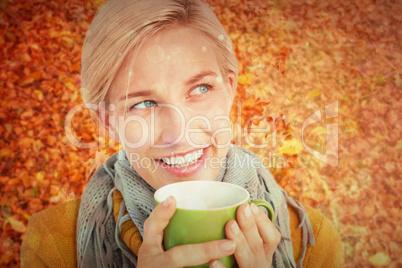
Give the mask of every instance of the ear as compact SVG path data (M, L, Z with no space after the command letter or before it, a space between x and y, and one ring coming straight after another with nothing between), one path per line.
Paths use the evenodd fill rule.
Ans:
M100 106L101 108L100 109L95 111L96 114L99 122L101 126L105 129L106 129L109 134L109 138L110 137L115 141L119 143L120 143L120 141L118 133L116 130L115 120L109 120L110 116L109 112L106 112L104 108L103 109L101 104Z
M235 73L231 71L228 71L227 77L227 81L229 89L230 103L231 104L230 107L231 107L234 101L234 100L236 93L237 85L237 81Z

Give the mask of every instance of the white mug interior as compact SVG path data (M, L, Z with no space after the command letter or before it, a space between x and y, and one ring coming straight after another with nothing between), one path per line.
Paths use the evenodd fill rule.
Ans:
M176 197L176 208L192 210L217 210L239 205L245 202L249 199L249 195L248 191L241 187L233 184L215 181L188 181L184 182L180 182L167 185L160 188L155 192L154 197L157 202L161 203L170 196Z

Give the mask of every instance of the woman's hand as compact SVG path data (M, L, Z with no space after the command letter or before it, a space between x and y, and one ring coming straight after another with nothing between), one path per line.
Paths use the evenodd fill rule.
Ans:
M228 238L236 242L237 246L234 254L239 267L271 267L273 255L281 239L281 235L265 213L262 212L254 203L241 205L237 211L236 216L237 222L232 220L227 223L225 229L227 238ZM214 264L221 265L220 261L214 261Z
M218 240L205 243L176 246L167 251L164 250L162 243L164 230L168 224L176 209L176 200L172 197L170 197L155 208L147 219L144 224L144 229L143 242L138 253L138 258L137 267L141 268L152 267L180 267L200 265L210 261L234 254L236 243L227 239L223 240Z

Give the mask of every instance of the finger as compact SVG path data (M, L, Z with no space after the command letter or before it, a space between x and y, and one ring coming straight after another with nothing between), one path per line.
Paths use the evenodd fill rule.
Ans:
M209 267L212 268L225 268L225 267L219 260L215 260L211 262L210 263Z
M248 245L253 253L256 253L262 249L263 241L258 231L258 229L252 213L249 204L244 204L239 207L239 208L236 214L237 214L236 218L242 232L247 241Z
M272 257L281 239L281 235L277 229L265 213L263 213L254 203L250 206L254 216L258 231L263 241L264 245L264 249L266 253L266 256Z
M143 241L143 246L147 248L147 250L151 250L153 248L163 251L162 243L164 230L168 224L170 219L174 215L176 208L176 201L174 197L170 196L169 198L157 205L150 215L145 221L143 226L144 230Z
M234 253L235 258L240 268L241 267L247 267L250 265L247 265L249 261L253 258L253 254L250 248L246 239L243 234L235 220L231 220L225 225L225 230L227 238L233 240L236 244L236 249Z
M217 240L203 243L195 244L183 245L174 247L165 252L166 263L170 263L174 266L185 267L205 264L213 260L219 259L233 254L236 248L236 242L226 239L224 240Z

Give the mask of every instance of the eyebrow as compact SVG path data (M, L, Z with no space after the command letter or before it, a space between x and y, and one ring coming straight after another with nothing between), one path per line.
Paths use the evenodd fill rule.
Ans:
M185 83L186 86L190 86L190 85L195 83L202 79L203 78L207 76L217 76L217 74L215 72L211 71L204 71L200 73L193 76L186 82Z
M217 76L217 74L215 72L211 71L203 71L193 76L185 82L185 85L188 86L197 82L203 78L207 76ZM126 96L128 98L127 99L135 97L144 96L151 96L153 92L149 89L145 89L147 90L141 90L129 93L127 96L126 95L122 96L120 99L121 101L126 99Z

